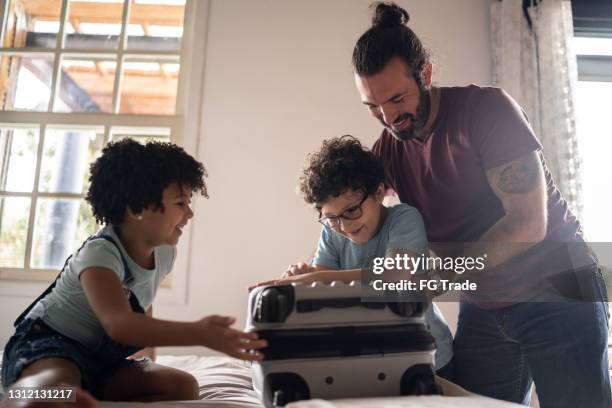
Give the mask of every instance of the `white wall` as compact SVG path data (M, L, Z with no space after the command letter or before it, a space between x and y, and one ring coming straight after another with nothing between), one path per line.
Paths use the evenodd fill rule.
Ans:
M369 0L211 0L207 34L202 126L197 156L209 170L210 200L197 199L192 229L187 305L156 305L156 314L161 317L186 320L213 313L238 316L238 326L244 325L248 285L256 281L279 276L290 263L306 259L314 250L319 230L315 214L296 193L296 184L307 153L317 148L323 139L348 133L361 138L366 145L372 145L381 128L361 104L352 79L350 57L355 41L369 26ZM397 2L410 11L410 25L432 51L435 64L435 80L439 85L491 84L491 62L488 9L491 0L405 0ZM3 298L0 302L0 344L4 344L11 332L10 322L27 301L22 298ZM445 312L453 327L456 316L456 304L443 304ZM164 352L206 353L205 349L171 349Z
M290 263L305 259L314 251L319 230L315 214L296 193L297 181L307 153L317 148L323 139L348 133L356 136L371 146L381 129L361 104L352 79L350 59L355 41L369 25L368 0L271 1L213 0L210 8L204 91L203 126L198 155L209 170L210 200L198 200L195 210L188 303L187 307L161 307L160 314L167 317L193 319L208 313L223 313L237 316L242 326L246 309L247 285L256 281L279 276ZM410 13L412 27L432 51L436 65L436 80L440 85L491 84L491 67L488 8L490 0L400 1ZM456 304L441 304L453 326L456 313Z

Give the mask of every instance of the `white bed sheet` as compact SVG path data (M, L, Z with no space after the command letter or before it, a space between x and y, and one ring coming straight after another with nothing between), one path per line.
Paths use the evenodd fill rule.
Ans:
M201 400L189 402L161 403L148 404L126 403L114 403L104 402L100 406L112 408L135 408L139 405L149 407L153 406L183 407L187 404L194 407L219 408L246 408L261 407L252 388L250 368L250 364L237 360L225 357L169 356L160 356L156 362L189 372L196 377L200 386L200 396ZM335 400L331 401L319 400L302 401L290 404L287 408L377 408L381 407L398 408L410 408L414 407L427 408L471 408L475 407L490 408L515 408L521 405L507 403L471 394L452 383L439 379L446 396L370 398Z
M192 374L197 379L200 386L200 400L196 401L163 402L151 403L115 402L100 402L99 407L106 408L137 408L170 407L183 408L187 407L220 408L262 408L252 388L251 379L250 364L226 357L172 356L161 356L157 358L158 363L184 370ZM461 408L465 407L500 408L515 408L521 406L471 394L459 387L440 378L440 382L446 396L401 397L345 399L328 401L316 399L289 404L287 408L377 408L381 407L396 408ZM0 352L0 367L2 357Z

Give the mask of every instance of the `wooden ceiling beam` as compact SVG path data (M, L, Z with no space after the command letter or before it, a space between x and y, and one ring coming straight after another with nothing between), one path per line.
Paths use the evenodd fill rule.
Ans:
M123 76L143 78L158 78L162 77L168 79L174 79L178 78L178 73L173 71L167 71L164 67L163 70L154 70L156 71L148 70L124 69ZM76 73L76 75L85 74L94 74L98 69L94 69L82 66L72 66L68 65L63 67L64 72ZM105 75L114 75L116 68L110 68L106 69L102 67ZM97 60L96 63L100 63Z
M182 26L183 22L184 6L168 5L158 5L140 4L134 3L131 7L130 24L143 24L167 26ZM121 23L123 5L120 3L105 3L71 2L69 9L69 18L78 20L81 23ZM60 12L61 0L12 0L21 2L24 6L27 13L28 14L40 20L49 21L58 21Z

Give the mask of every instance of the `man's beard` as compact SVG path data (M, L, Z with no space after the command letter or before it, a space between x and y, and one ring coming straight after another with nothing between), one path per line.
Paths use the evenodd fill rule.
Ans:
M404 120L410 118L410 125L406 128L402 130L394 130L381 119L379 119L383 125L394 137L400 141L406 141L414 139L423 139L426 135L425 125L427 122L431 109L431 102L429 92L425 87L421 86L419 88L420 101L416 109L416 115L409 113L401 113L395 121L395 123L400 123Z

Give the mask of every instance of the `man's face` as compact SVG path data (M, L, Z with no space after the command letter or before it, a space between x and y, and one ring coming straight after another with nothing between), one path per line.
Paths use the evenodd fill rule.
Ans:
M355 73L355 82L363 103L367 106L371 114L378 119L391 134L400 141L404 141L425 136L425 128L430 112L430 100L429 93L425 86L419 86L409 71L405 63L400 58L392 58L382 71L371 76L361 76ZM427 85L429 85L429 78L427 78Z

